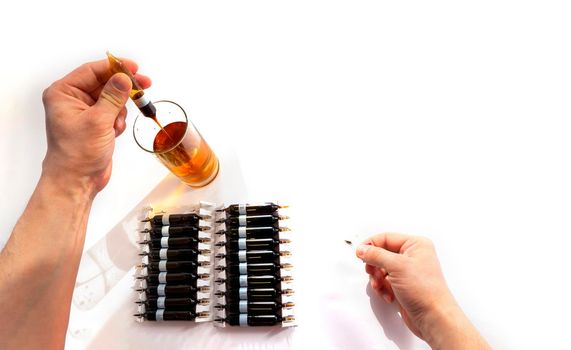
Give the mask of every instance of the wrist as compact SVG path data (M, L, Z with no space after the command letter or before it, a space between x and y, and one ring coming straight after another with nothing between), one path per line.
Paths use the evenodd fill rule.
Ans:
M427 315L424 320L422 330L423 337L432 349L487 349L488 347L486 343L464 313L452 296L450 296L450 300L445 303L436 303L434 308Z
M443 339L449 339L457 333L455 325L460 317L461 319L462 312L457 305L455 301L451 302L441 303L435 303L433 308L426 314L421 330L423 337L433 349L439 349Z
M53 191L54 195L58 195L73 199L75 201L86 202L91 203L97 192L96 187L93 182L89 177L73 174L64 169L55 169L44 164L40 180L40 184L47 185Z

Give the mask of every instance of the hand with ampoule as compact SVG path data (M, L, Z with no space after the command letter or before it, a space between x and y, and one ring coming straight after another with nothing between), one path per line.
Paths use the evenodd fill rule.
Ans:
M43 92L43 100L45 111L48 148L43 164L43 176L56 180L68 188L75 185L84 190L92 197L106 185L111 175L111 161L116 137L126 129L125 119L127 112L125 106L131 87L131 80L123 73L112 75L107 59L84 64L50 86ZM151 84L150 79L138 73L135 77L143 88L148 88ZM137 70L137 66L133 61L125 60L125 63L134 74Z
M370 276L370 286L379 293L387 303L397 302L404 322L413 333L425 341L434 349L489 349L488 345L462 311L447 286L432 242L428 238L392 233L385 233L371 236L357 248L356 255L366 263L366 271Z
M71 301L83 248L89 215L94 197L107 183L111 174L111 163L116 137L125 130L126 104L133 83L125 73L112 75L107 59L95 62L84 64L53 84L43 92L45 110L47 141L48 145L41 176L31 197L0 256L0 349L64 349ZM150 87L150 79L141 75L134 76L143 88ZM126 64L133 73L138 69L134 62L126 60Z

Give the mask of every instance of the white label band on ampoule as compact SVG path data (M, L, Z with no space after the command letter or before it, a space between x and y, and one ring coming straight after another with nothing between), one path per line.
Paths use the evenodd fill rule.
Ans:
M246 300L240 300L239 303L239 312L242 313L247 314L248 308L248 301Z
M246 275L240 275L239 278L240 287L247 287L248 285L248 276Z
M159 283L164 284L168 282L166 280L167 272L160 272L158 278Z
M240 226L246 227L247 225L246 218L247 217L246 216L242 216L242 215L238 217L239 225Z
M247 300L247 298L248 288L244 287L240 287L242 288L239 288L239 299L243 300Z
M246 227L240 227L238 228L239 238L246 238Z
M239 238L238 241L238 249L241 250L246 250L246 239L244 238Z
M159 255L160 259L165 260L167 259L167 253L168 249L162 248L161 250L160 248Z
M169 214L165 214L163 215L162 216L162 224L166 226L170 225L169 218Z
M239 204L239 215L246 215L247 211L246 213L246 204Z
M171 226L163 226L161 229L161 233L163 237L169 237L169 227Z
M239 250L238 252L239 262L245 262L247 261L246 256L246 251L244 250Z
M164 248L168 248L168 239L170 238L166 237L162 237L161 240L161 247Z
M155 317L156 321L163 321L164 319L163 320L163 315L165 310L163 309L158 309L156 312Z
M242 275L247 275L247 263L239 263L239 274Z
M239 314L239 325L242 326L248 326L247 319L248 314Z
M165 307L165 303L166 299L165 297L160 297L158 298L157 299L157 308L162 309L166 308Z
M139 98L133 101L139 109L145 106L150 103L150 100L144 95Z
M159 271L164 272L168 271L167 270L167 260L160 260L159 263L158 268L159 266Z
M166 296L165 292L166 284L159 284L157 288L157 295L160 296Z

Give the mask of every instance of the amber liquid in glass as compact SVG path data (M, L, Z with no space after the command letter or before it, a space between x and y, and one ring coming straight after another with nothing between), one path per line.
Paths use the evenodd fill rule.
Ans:
M209 183L216 177L219 167L218 159L207 144L202 138L198 132L187 132L187 122L174 122L163 127L155 137L153 145L153 150L161 162L174 174L187 184L193 187L200 187Z

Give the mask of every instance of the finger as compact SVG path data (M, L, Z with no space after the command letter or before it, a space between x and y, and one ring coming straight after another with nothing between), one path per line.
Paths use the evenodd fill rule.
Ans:
M143 89L145 89L149 88L152 84L151 79L148 77L140 74L136 74L135 77ZM95 100L97 100L100 95L101 91L102 90L104 85L102 85L90 93L91 97Z
M385 249L373 246L367 245L361 245L356 249L356 254L360 259L366 263L380 268L384 268L389 274L393 271L398 270L400 266L402 257L401 255L391 252Z
M375 277L371 276L370 279L370 284L371 288L378 292L385 302L390 304L394 301L394 297L386 288L385 284L384 284L382 279L379 279Z
M372 289L379 291L380 284L379 283L373 276L370 276L369 282Z
M378 287L378 289L385 302L389 303L393 302L395 298L394 293L390 284L386 278L386 273L381 269L377 269L374 274L373 278L376 282L375 283Z
M115 134L116 137L120 136L125 130L126 128L126 120L127 110L124 106L123 108L116 119L114 124Z
M365 267L365 271L370 275L375 275L375 273L378 269L377 267L369 264L366 264Z
M374 246L382 248L392 252L398 253L401 249L404 244L412 238L412 236L398 233L382 233L368 238L364 243L372 243Z
M91 107L91 111L99 118L105 119L114 123L116 119L122 111L129 96L129 92L131 88L131 81L127 75L123 73L114 74L105 85L96 103Z
M385 295L384 297L385 299L388 303L392 303L395 299L395 295L391 285L389 281L388 281L385 276L381 281L383 291Z
M123 107L119 113L117 117L118 118L122 117L125 118L127 114L127 108L125 107Z
M110 70L109 63L107 59L86 63L82 65L61 79L61 83L68 86L79 89L87 93L91 93L107 83L108 79L113 75ZM123 59L123 62L132 73L136 74L138 67L134 61L127 59ZM95 99L99 96L98 94Z
M152 82L150 78L148 76L140 74L136 74L135 77L135 78L140 86L141 86L141 88L145 89L149 88L152 84Z
M118 117L115 122L114 126L115 132L115 137L117 137L119 136L125 131L126 127L125 117Z

